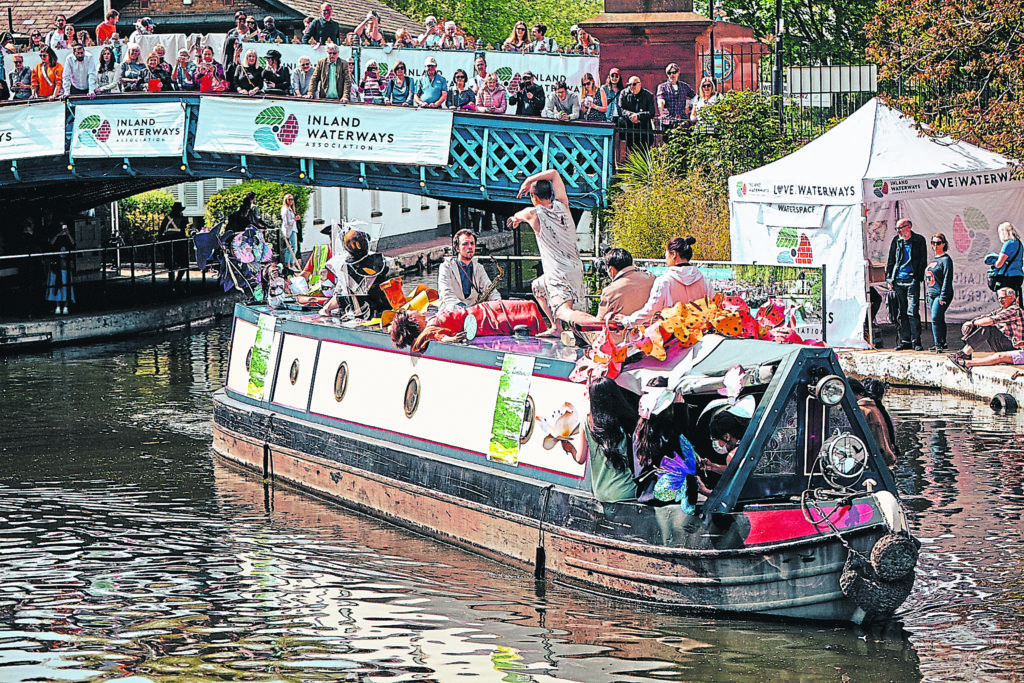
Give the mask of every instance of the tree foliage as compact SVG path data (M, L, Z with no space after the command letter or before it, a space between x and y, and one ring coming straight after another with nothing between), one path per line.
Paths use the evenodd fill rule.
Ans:
M170 212L175 200L172 194L164 190L154 190L122 199L118 203L120 219L119 231L126 244L139 244L155 241L163 218Z
M697 172L705 176L725 193L729 177L757 168L788 154L798 146L798 141L779 126L776 99L765 95L758 91L743 91L730 91L722 95L715 104L701 110L701 128L690 135L679 135L672 137L668 145L671 157L680 169Z
M782 45L785 64L810 64L849 63L864 59L867 42L864 30L865 25L877 11L878 0L849 0L842 2L819 0L782 0L782 11L785 29ZM730 21L751 27L759 39L774 43L775 23L775 0L724 0L723 4Z
M892 104L933 130L986 147L1018 160L1024 158L1024 145L1020 133L1020 122L1024 117L1024 0L963 0L954 4L938 0L880 0L879 13L868 25L869 57L879 65L880 79L896 84L888 88Z
M603 5L602 0L525 0L515 3L504 0L384 0L387 4L404 13L422 21L428 15L453 20L485 46L489 44L496 48L508 37L516 21L523 20L530 26L541 21L548 26L547 36L555 39L560 46L571 45L569 30L572 25L601 13Z
M612 243L628 250L637 258L662 258L667 240L673 237L691 235L695 236L694 257L701 260L728 260L730 252L729 235L729 219L727 197L704 176L693 172L681 177L674 173L667 148L663 147L646 152L633 152L620 171L610 210Z
M252 180L222 190L209 197L205 207L207 224L212 225L224 220L241 205L243 196L250 191L256 193L255 203L259 212L269 223L280 224L280 210L285 195L290 193L294 196L296 210L300 226L302 218L308 207L308 198L313 189L307 186L282 184L261 180Z

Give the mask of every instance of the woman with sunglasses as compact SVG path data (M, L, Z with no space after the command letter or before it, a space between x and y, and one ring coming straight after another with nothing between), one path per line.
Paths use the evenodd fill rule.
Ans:
M389 105L406 106L412 106L414 99L414 89L411 79L407 77L407 69L404 61L398 61L393 68L393 78L388 83L384 92L384 103Z
M363 76L358 85L361 98L363 103L370 104L384 104L384 93L386 86L384 79L380 76L378 63L372 59L367 62Z
M607 103L606 118L608 121L615 122L618 115L618 98L623 87L620 70L617 68L611 68L604 84L601 89Z
M586 72L581 79L580 96L583 121L605 121L609 107L607 97L603 88L599 89L592 74Z
M530 40L527 31L527 27L524 21L517 21L512 30L509 36L502 45L502 51L513 52L529 52Z
M717 87L715 81L709 77L704 77L700 82L696 99L694 101L691 110L690 117L691 123L697 123L699 118L699 113L702 108L715 103L718 99Z
M472 111L476 111L476 98L475 94L468 86L468 76L465 70L460 68L455 71L452 82L445 103L446 108L463 111L467 110Z
M954 268L952 260L948 253L948 241L943 233L934 233L930 241L935 254L935 259L930 262L925 271L925 283L930 310L934 344L929 350L938 353L943 353L947 351L945 313L949 306L953 297L953 278Z
M477 93L476 106L477 111L483 113L501 114L505 113L507 106L507 94L505 90L498 82L497 76L495 72L489 72L485 79L484 86L479 89Z

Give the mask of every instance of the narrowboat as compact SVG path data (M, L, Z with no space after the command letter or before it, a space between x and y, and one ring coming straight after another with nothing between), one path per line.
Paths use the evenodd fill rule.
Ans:
M882 458L831 349L709 335L661 363L648 359L627 365L616 381L627 391L666 391L670 409L693 424L692 444L700 452L710 447L700 417L712 403L741 399L753 406L747 430L718 484L687 513L683 506L599 502L592 492L588 463L575 457L585 446L581 423L589 411L585 386L569 380L581 351L563 342L520 335L478 337L458 343L431 342L421 354L395 348L387 333L307 312L238 304L235 311L226 386L214 395L214 453L274 481L291 485L418 532L564 583L626 599L693 611L858 623L890 619L911 590L917 554L891 473ZM513 415L514 443L509 443L509 415Z

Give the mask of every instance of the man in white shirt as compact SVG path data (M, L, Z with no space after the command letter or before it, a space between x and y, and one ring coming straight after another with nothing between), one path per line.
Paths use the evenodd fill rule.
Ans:
M62 14L57 14L55 18L55 28L45 35L45 44L56 50L65 48L63 44L65 40L64 32L66 23L66 17Z
M63 85L64 97L87 94L91 98L96 97L97 77L97 67L93 56L86 53L85 48L80 42L73 45L72 54L67 57L63 66Z

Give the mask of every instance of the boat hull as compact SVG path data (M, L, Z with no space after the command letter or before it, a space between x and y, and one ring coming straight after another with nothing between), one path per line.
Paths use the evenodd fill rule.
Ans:
M218 455L262 474L267 480L295 486L413 530L527 570L599 592L691 610L764 615L842 622L860 621L862 614L840 589L838 580L849 552L833 534L819 532L791 540L751 543L766 525L752 511L717 516L709 528L677 507L655 508L634 504L602 505L585 491L531 477L495 471L490 467L326 425L239 401L223 390L215 395L214 450ZM848 515L860 514L843 533L855 549L866 553L889 529L875 500L869 495L852 502ZM765 512L765 521L778 518L779 510Z

